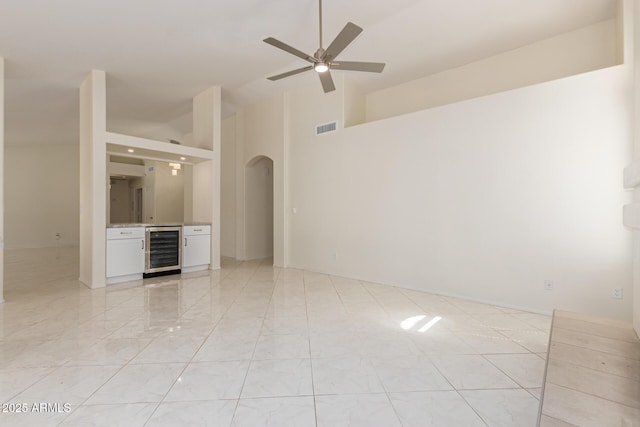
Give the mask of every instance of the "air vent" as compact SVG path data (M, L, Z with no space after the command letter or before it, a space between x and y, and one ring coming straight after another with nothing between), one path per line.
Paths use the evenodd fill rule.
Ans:
M327 133L334 132L337 130L337 121L334 121L329 123L318 125L316 127L316 135L319 135Z

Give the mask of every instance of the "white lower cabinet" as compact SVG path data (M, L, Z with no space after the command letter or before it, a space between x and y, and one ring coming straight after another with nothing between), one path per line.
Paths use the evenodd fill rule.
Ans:
M145 227L116 227L106 229L106 284L112 284L132 280L141 279L145 270ZM211 246L211 226L206 224L201 226L183 226L182 253L182 262L181 267L184 272L189 272L207 269L210 263Z
M199 269L206 269L210 263L211 227L207 225L205 226L183 226L183 233L182 258L182 266L183 270L191 271Z
M121 280L114 279L122 276L124 280L130 280L132 275L143 275L145 268L145 227L128 227L126 228L111 228L107 229L106 253L106 271L107 283L114 283Z

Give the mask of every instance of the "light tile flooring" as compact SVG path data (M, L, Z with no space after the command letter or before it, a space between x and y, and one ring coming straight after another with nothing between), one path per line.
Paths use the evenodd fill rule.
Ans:
M5 304L0 307L0 402L4 402L0 425L125 426L352 426L535 426L550 324L549 317L409 290L297 270L273 268L268 262L224 262L222 270L159 278L90 291L77 281L77 250L6 251ZM25 407L30 413L14 412Z
M551 335L551 348L549 349L540 426L640 426L640 343L630 323L556 310L554 314Z

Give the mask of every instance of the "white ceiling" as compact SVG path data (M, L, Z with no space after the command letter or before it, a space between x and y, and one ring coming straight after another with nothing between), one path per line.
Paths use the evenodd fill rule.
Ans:
M267 81L264 77L307 65L302 61L261 41L270 35L312 55L317 48L317 0L56 0L1 0L0 5L0 56L4 56L6 69L5 140L7 144L40 143L73 143L78 141L78 87L90 69L99 69L107 71L108 129L138 135L160 123L172 122L180 129L165 137L174 138L187 130L192 96L212 85L222 85L224 110L227 114L242 105L298 85L320 84L312 71L278 82ZM349 73L366 90L379 89L474 61L615 16L617 0L324 0L324 45L329 43L349 20L365 30L339 57L344 60L380 61L388 63L383 74Z

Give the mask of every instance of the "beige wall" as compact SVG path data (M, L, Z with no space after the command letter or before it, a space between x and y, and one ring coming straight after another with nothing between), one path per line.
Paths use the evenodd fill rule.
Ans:
M485 95L573 75L614 65L618 63L616 44L617 40L616 23L613 19L525 46L521 48L393 87L367 94L366 121L372 121Z
M5 210L6 232L5 243L7 248L28 248L78 245L79 231L79 170L78 165L79 148L77 144L59 145L38 145L5 146L5 172L7 179L5 186ZM61 234L60 241L56 240L56 232Z
M221 188L221 209L220 213L221 231L221 255L227 257L236 258L236 193L235 180L236 166L235 115L222 121L222 141Z

